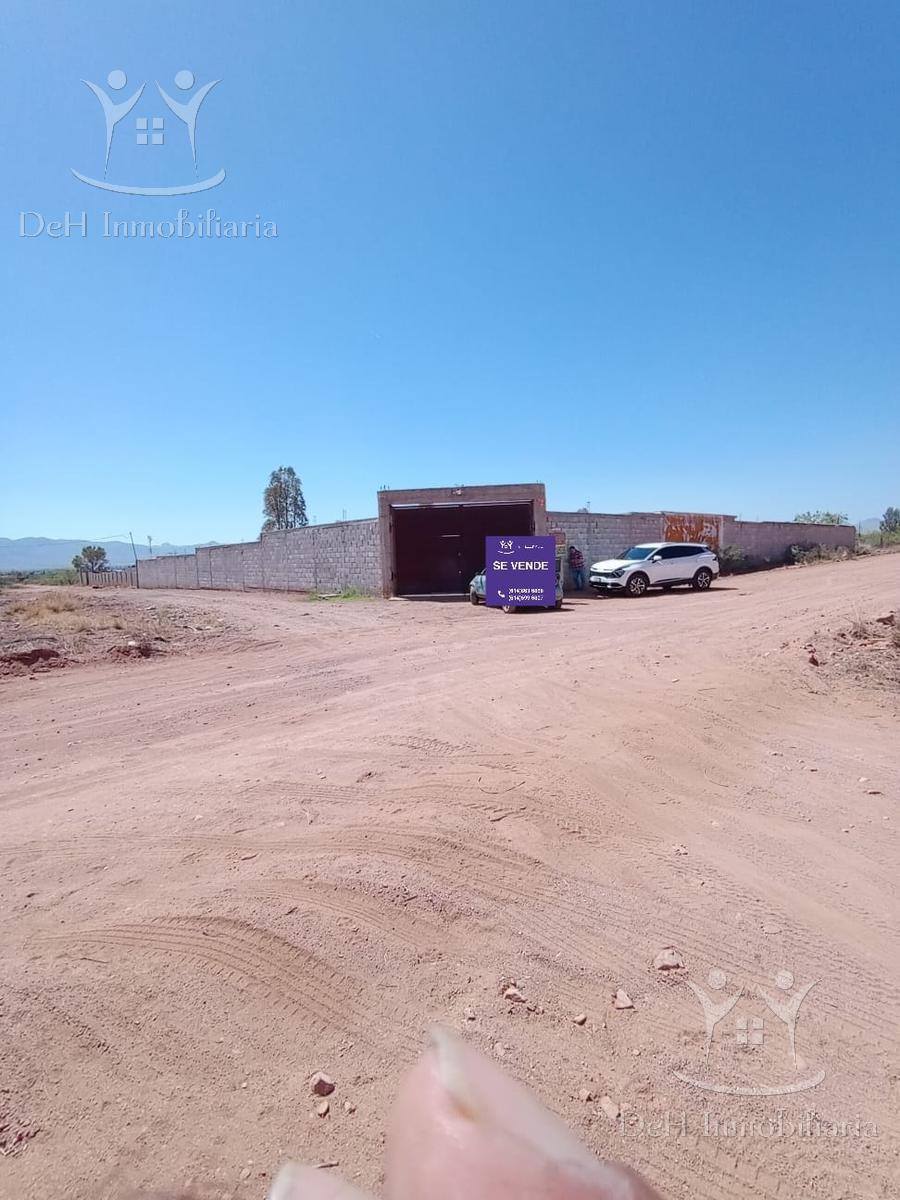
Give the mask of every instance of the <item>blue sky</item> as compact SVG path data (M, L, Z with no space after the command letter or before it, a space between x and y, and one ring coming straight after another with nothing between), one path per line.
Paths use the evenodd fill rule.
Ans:
M0 80L5 111L0 382L4 452L0 484L0 534L99 537L124 530L174 542L255 537L268 471L291 463L302 477L310 513L320 521L374 514L376 488L544 480L553 509L692 509L777 519L808 507L838 508L857 520L900 502L900 88L900 10L895 3L666 3L302 0L292 3L5 3ZM166 146L138 148L130 115L115 130L108 179L165 183L192 169L186 141L155 89L188 67L199 85L218 78L198 117L198 178L226 168L226 182L202 195L177 198L119 196L84 186L70 170L102 178L105 131L99 103L83 84L125 70L124 98L148 81L136 113L166 116ZM102 219L167 221L182 207L228 220L274 220L277 239L103 238ZM20 211L88 219L88 237L19 237Z

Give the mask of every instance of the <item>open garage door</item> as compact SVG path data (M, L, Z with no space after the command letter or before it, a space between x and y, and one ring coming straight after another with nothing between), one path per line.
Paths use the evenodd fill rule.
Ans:
M394 583L394 593L398 595L466 595L470 579L484 567L484 540L487 535L529 534L535 531L532 501L514 503L461 504L392 506L390 510Z

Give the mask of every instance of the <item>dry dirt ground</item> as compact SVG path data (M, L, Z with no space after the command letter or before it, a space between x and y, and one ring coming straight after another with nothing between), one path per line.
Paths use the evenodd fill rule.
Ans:
M228 625L219 615L194 607L187 610L148 599L139 604L123 603L120 596L100 589L34 586L11 588L0 594L0 676L23 675L93 662L186 653L227 635Z
M633 1163L671 1200L856 1200L897 1196L900 979L898 920L898 694L882 676L840 670L842 632L898 607L900 556L726 579L707 596L675 591L638 600L575 598L561 612L509 614L447 602L312 601L275 594L118 593L110 602L216 615L235 635L176 656L96 663L7 679L0 687L3 762L0 997L0 1196L98 1199L140 1193L259 1199L283 1157L333 1165L361 1185L378 1189L386 1114L399 1074L418 1052L429 1022L447 1022L530 1085L599 1153ZM740 998L714 1030L708 1058L701 998ZM785 1024L766 1004L790 1003L810 983L797 1020L795 1064ZM329 1114L319 1117L308 1081L315 1070L334 1077ZM671 945L685 967L658 971L653 957ZM633 1008L614 1007L616 989L627 991Z

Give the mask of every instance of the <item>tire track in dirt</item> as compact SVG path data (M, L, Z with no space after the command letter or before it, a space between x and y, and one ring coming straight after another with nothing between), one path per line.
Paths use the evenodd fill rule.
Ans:
M337 857L345 855L375 856L405 863L419 863L449 887L459 889L462 884L501 906L500 918L504 926L523 940L552 953L565 950L575 963L558 963L568 973L586 968L609 977L632 973L643 964L634 957L635 936L640 927L640 914L606 893L595 908L561 896L555 887L530 881L554 873L542 862L514 852L488 850L483 844L388 826L371 825L326 827L299 841L263 841L214 835L165 839L141 838L141 849L182 854L197 847L246 852L248 845L254 852L273 851ZM872 1031L884 1054L899 1043L889 1019L881 1015L888 1007L878 995L882 984L875 976L867 977L854 970L859 991L852 997L854 1015L846 1023ZM680 944L694 959L739 970L742 963L721 940L708 936L708 922L698 920L696 911L677 906ZM674 1014L669 1019L659 1016L653 1022L658 1033L665 1036L681 1029ZM93 849L98 841L116 851L124 848L116 838L88 838L77 841ZM567 883L597 888L592 882L569 875ZM720 879L720 889L730 890L729 876ZM729 940L735 945L745 936L736 931ZM566 988L564 993L575 999L584 993ZM749 897L735 891L743 903Z
M411 750L418 753L440 758L464 754L471 751L471 747L442 740L437 738L419 735L385 738L385 744L398 748Z
M65 948L88 946L120 947L144 953L157 952L200 961L227 974L233 973L259 989L269 1002L285 1007L307 1021L314 1032L328 1028L388 1052L397 1053L403 1061L412 1061L422 1044L413 1032L420 1023L400 1005L384 1006L361 981L342 974L322 959L272 933L231 917L181 917L158 918L147 922L87 928L64 934L45 935L35 941L36 947L58 945Z
M369 927L389 939L396 940L418 952L457 952L461 943L447 927L441 928L385 902L379 902L359 893L318 882L314 887L298 879L280 878L269 882L248 885L242 889L243 894L282 899L313 912L324 912L337 916L351 919Z

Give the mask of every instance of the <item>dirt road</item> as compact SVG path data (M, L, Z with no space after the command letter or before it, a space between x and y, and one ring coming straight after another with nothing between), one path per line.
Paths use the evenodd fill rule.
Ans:
M0 1163L0 1196L91 1199L193 1187L200 1197L260 1198L282 1157L332 1164L360 1185L378 1188L386 1110L398 1076L435 1019L453 1025L540 1093L598 1153L631 1162L669 1198L873 1198L897 1194L900 978L897 886L900 758L896 692L863 689L831 669L830 636L856 619L898 607L900 555L726 580L708 595L675 592L634 600L575 599L561 612L507 615L462 604L366 601L323 603L274 594L122 593L123 605L165 602L219 613L242 637L184 657L73 668L2 684L2 938L0 966L0 1125L35 1135ZM320 1069L336 1080L328 1116L317 1116L307 1078ZM797 1014L795 1062L785 1022L772 1010L814 983ZM708 1058L701 997L717 1004L741 995L713 1031ZM654 955L675 946L686 969L656 970ZM616 1121L598 1103L606 1095L623 1110ZM614 1008L611 996L621 987L634 1008ZM525 999L503 999L512 983Z

